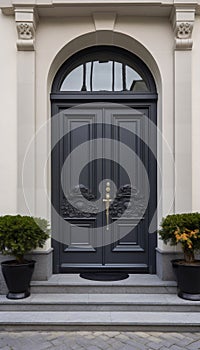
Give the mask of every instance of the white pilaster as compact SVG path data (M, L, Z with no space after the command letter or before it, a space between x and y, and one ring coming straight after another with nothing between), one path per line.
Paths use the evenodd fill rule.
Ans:
M175 37L174 58L174 106L175 128L174 134L175 140L175 211L176 213L192 211L192 95L192 45L193 47L192 34L193 26L195 18L195 8L181 6L183 7L175 6L172 16L172 20Z
M18 35L17 46L18 51L17 58L17 104L18 126L18 131L17 135L18 139L18 212L25 214L34 215L35 211L35 147L33 142L31 148L27 154L30 142L34 138L35 132L35 50L35 34L37 18L34 8L15 8L15 17ZM29 158L29 163L31 166L23 168L27 157ZM24 198L24 191L28 197L29 198Z

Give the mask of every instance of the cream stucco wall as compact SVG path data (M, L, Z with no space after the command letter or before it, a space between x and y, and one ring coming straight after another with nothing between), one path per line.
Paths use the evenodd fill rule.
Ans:
M179 201L176 197L175 172L173 161L175 149L175 91L174 87L176 83L174 52L174 33L168 17L151 17L117 16L115 24L94 23L92 16L78 17L48 18L41 17L37 26L35 51L27 52L17 52L16 45L17 34L15 22L13 17L0 14L0 41L1 49L0 56L1 62L0 69L3 85L0 96L2 109L0 121L1 177L1 197L0 206L2 214L6 213L25 212L50 218L50 203L44 192L48 191L50 200L50 163L44 168L49 155L50 147L50 129L44 128L40 136L35 138L35 134L51 117L50 100L51 83L59 67L69 56L83 48L94 45L105 44L123 47L139 56L149 67L154 76L158 92L158 127L161 133L158 137L158 157L161 174L158 185L158 223L161 217L174 211L175 203ZM182 71L186 70L188 83L192 80L192 204L191 210L200 211L200 186L199 182L200 166L199 160L200 142L199 134L200 126L199 110L200 92L200 70L199 66L200 54L200 18L196 17L193 35L194 44L192 52L184 53L182 57L188 57L192 54L192 75L189 74L181 56L182 52L178 53L176 59ZM21 175L23 160L32 138L31 151L29 155L31 166L24 172L27 179L26 193L29 193L30 204L29 209L24 201L22 188L17 188L17 167L18 171L18 180ZM183 172L191 174L187 169L179 169L179 173ZM20 140L20 146L24 150L18 149L17 134ZM180 141L179 146L186 143L184 137ZM160 240L159 247L164 248ZM25 111L23 117L20 111ZM9 39L5 40L5 33ZM17 82L17 68L19 73ZM176 131L180 125L176 124ZM17 92L17 84L20 88ZM183 202L181 208L185 208ZM184 75L182 81L184 85Z

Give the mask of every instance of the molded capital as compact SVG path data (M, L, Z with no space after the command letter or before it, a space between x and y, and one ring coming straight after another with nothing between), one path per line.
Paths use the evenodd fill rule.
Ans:
M15 11L15 18L17 30L18 34L17 47L19 51L34 51L35 49L35 35L38 18L36 10L33 8L16 8Z
M175 36L175 50L191 50L193 45L192 35L194 22L195 20L195 10L196 12L195 6L193 7L175 6L173 9L171 16L171 19Z

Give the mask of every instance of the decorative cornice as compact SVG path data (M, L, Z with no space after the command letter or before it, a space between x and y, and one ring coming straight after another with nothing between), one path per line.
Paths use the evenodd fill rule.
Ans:
M162 16L168 17L173 7L174 6L182 4L188 6L196 6L197 13L200 14L200 0L0 0L0 7L5 15L9 15L14 14L15 8L28 6L36 8L40 16L50 17L55 16L55 17L64 16L89 16L95 12L116 12L118 16L122 15L135 16Z
M175 36L175 50L191 50L193 45L192 33L195 19L195 7L191 6L192 7L183 7L175 6L172 12L171 19Z
M38 18L36 10L33 8L16 8L15 11L15 18L18 36L17 45L18 50L21 51L34 51L35 49L35 35Z

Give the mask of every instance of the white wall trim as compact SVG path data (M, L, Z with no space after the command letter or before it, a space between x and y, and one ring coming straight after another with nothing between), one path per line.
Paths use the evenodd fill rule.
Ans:
M194 5L188 6L178 5L180 6L175 6L172 15L172 23L175 35L174 58L174 94L175 142L175 213L192 212L192 50L193 44L192 35L195 18L195 9Z

